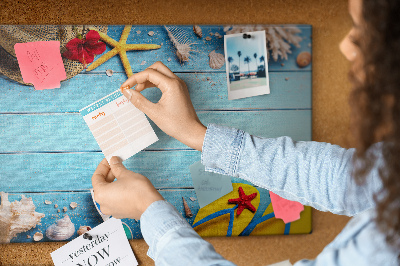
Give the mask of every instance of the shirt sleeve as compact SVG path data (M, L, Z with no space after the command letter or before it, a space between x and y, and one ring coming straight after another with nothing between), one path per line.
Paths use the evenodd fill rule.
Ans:
M147 255L154 260L156 265L234 265L233 263L226 260L220 255L215 250L211 244L201 238L193 229L171 203L163 201L157 201L151 204L142 215L140 221L142 235L149 246Z
M206 170L247 180L255 185L271 191L286 199L299 202L322 211L329 211L336 214L352 216L375 206L373 196L382 186L376 167L370 172L364 185L357 185L352 176L352 158L356 149L345 149L332 144L309 141L294 141L290 137L268 138L262 138L250 135L241 130L210 124L207 129L202 150L202 162L205 166Z

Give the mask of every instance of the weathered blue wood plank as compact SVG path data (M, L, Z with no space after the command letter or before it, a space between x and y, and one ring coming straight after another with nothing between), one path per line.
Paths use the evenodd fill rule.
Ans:
M82 151L96 151L100 150L98 145L82 117L78 114L60 114L22 115L4 114L0 115L0 153L28 151L30 152L69 151L75 152ZM273 110L271 111L206 111L198 112L198 115L203 124L213 123L225 125L242 129L252 134L267 137L276 137L285 135L290 136L296 140L311 140L311 110ZM151 123L159 139L159 140L147 149L181 149L187 147L164 133L152 122Z
M202 74L188 73L178 73L177 75L187 83L193 104L196 110L226 110L249 109L294 109L311 108L311 72L271 72L270 77L271 94L229 101L227 95L227 88L226 75L222 73L206 73ZM15 112L76 112L119 88L125 80L125 75L120 73L108 78L105 74L94 74L80 75L62 83L61 89L35 91L33 88L11 82L5 79L0 79L0 88L2 88L2 95L0 99L0 113ZM161 92L155 88L151 88L142 93L155 103L161 96Z
M66 192L50 193L25 193L9 194L9 201L21 200L21 194L27 197L31 197L36 207L36 211L45 215L40 224L28 231L19 234L11 240L12 243L33 242L33 236L36 232L40 232L44 234L47 228L65 215L68 215L75 226L76 231L82 226L91 226L92 228L100 224L102 220L95 209L89 192L78 192L70 193ZM189 224L192 224L199 209L198 201L191 201L189 197L197 198L194 189L174 189L172 190L160 190L161 195L169 202L185 217ZM131 228L135 240L143 237L140 231L140 223L132 219L121 219ZM266 208L270 202L267 190L258 188L261 198L257 213L262 213ZM184 197L190 208L193 214L192 218L186 218L183 205L182 197ZM78 207L74 210L69 206L72 201L78 203ZM40 242L52 242L45 236ZM69 240L75 239L78 235L76 232ZM46 205L44 200L49 200L53 204ZM67 207L67 213L62 211L62 207ZM53 207L57 204L58 208ZM58 209L62 212L57 212Z
M213 25L201 25L204 37L200 39L194 34L192 29L193 25L175 25L188 33L190 43L197 43L191 46L197 52L192 52L189 61L181 64L179 60L175 54L176 50L169 38L164 26L160 25L134 25L132 28L126 43L139 44L155 44L162 45L160 49L147 51L131 51L127 52L128 59L134 72L138 72L143 70L156 61L161 61L169 67L172 71L185 72L197 72L206 71L212 72L221 71L225 72L225 66L218 70L215 70L209 67L209 59L208 54L214 50L218 53L224 54L224 39L209 35L216 32L224 36L223 26ZM292 54L289 55L288 60L268 61L269 71L306 71L311 70L311 64L305 68L299 68L296 63L296 58L299 53L303 51L307 51L311 53L311 25L296 25L301 31L298 35L304 38L300 43L301 47L298 48L292 45ZM120 60L118 56L115 56L91 72L98 72L103 73L108 69L119 72L125 73ZM117 26L109 26L107 34L112 38L118 41L124 26ZM148 35L148 31L154 31L153 37ZM113 47L107 46L106 52L112 49ZM210 41L204 40L207 36L211 37ZM136 31L140 31L139 35ZM169 57L172 60L168 61Z
M92 188L91 179L92 175L98 164L104 157L102 153L98 152L91 152L89 153L60 153L56 154L52 153L14 154L0 154L0 159L2 163L0 171L0 191L13 192L23 192L27 191L32 192L55 191L80 191ZM189 166L200 160L200 152L192 150L185 150L179 151L174 150L170 151L142 151L123 163L130 170L144 175L150 179L153 185L157 188L176 188L193 187ZM231 178L235 182L244 182L237 178Z

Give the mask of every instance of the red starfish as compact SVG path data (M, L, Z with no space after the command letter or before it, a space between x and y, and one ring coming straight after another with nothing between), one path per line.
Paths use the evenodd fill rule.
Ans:
M239 190L239 198L234 199L230 199L229 198L228 203L238 204L238 208L237 213L238 217L241 214L244 209L248 209L253 212L257 211L256 210L256 209L251 203L251 202L257 195L257 193L249 194L251 195L246 195L243 190L242 187L239 187L238 192Z

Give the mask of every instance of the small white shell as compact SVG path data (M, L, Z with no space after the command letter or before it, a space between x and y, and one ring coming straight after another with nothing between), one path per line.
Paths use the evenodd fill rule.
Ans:
M154 32L153 31L149 31L148 34L149 36L153 36L154 34Z
M220 35L217 31L214 35L217 37L221 36Z
M71 202L70 205L71 208L74 209L79 205L75 202Z
M36 232L33 237L34 242L35 241L39 241L43 238L43 234L39 232Z
M106 70L106 74L109 78L110 77L113 75L113 70L109 69Z
M142 32L139 30L137 30L136 33L139 34Z
M46 231L46 235L49 239L59 241L65 240L70 238L75 232L75 227L73 223L71 221L68 215L61 219L56 221L57 222L48 227Z
M196 201L196 198L192 197L190 197L188 198L192 201Z
M58 204L56 204L55 203L54 208L58 208Z
M168 58L167 61L170 62L171 60L171 58Z
M77 232L79 234L77 235L82 235L87 232L91 230L92 228L89 226L80 226L80 227Z
M63 207L63 212L67 212L67 207Z
M215 50L209 54L209 64L212 69L219 69L224 65L225 61L224 55L220 54L215 52Z
M202 38L202 29L199 27L201 26L195 25L194 24L193 29L194 33L200 38Z
M46 200L43 202L47 205L52 204L52 202L48 200Z
M210 35L209 37L208 35L205 39L208 41L212 40L211 39Z

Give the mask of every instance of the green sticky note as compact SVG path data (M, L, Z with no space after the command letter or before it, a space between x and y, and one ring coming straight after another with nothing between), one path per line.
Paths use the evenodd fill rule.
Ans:
M205 167L199 161L190 166L190 170L194 187L200 207L201 208L216 200L232 191L233 189L231 181L231 177L210 172L205 171Z

